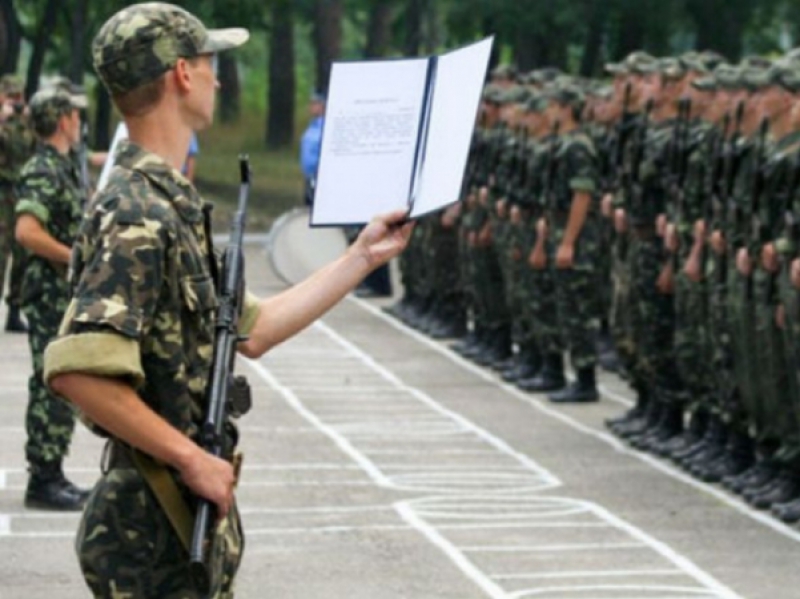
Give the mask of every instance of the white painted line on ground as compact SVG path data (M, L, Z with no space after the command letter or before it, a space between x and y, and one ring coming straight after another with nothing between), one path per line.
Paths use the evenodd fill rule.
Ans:
M276 528L246 529L246 536L249 538L255 536L269 536L292 535L319 534L357 533L364 532L410 532L409 527L404 525L366 525L362 526L333 526L290 528Z
M647 546L641 543L628 542L626 543L596 543L574 544L555 544L531 546L522 545L518 546L460 546L459 549L467 553L515 553L538 552L552 553L561 552L594 551L641 549Z
M407 502L396 503L396 508L402 519L426 538L455 564L462 572L486 593L491 599L505 599L509 596L504 590L487 576L467 558L465 554L456 548L434 528L417 515Z
M716 596L703 589L687 587L652 585L645 586L637 585L591 585L593 586L542 587L517 591L509 595L510 599L521 599L530 597L546 595L552 597L560 596L565 593L573 593L613 591L626 591L625 599L693 599L697 597L707 597L711 598ZM644 591L661 591L669 593L681 593L681 595L670 594L658 597L651 595L636 597L627 596L627 591ZM583 594L580 599L592 599Z
M593 578L643 576L685 576L685 573L678 570L621 570L617 571L609 570L601 571L569 571L542 573L522 574L505 574L491 575L492 580L523 580L546 579L575 578Z
M726 492L711 485L697 480L674 467L646 453L634 450L610 434L594 429L559 411L545 404L534 396L523 392L497 379L484 369L469 362L445 346L430 339L384 313L379 309L360 299L348 297L348 299L396 329L403 332L484 380L494 384L519 400L530 405L538 411L559 421L576 430L593 437L609 445L622 454L639 460L669 476L711 496L749 518L792 540L800 542L800 532L764 513L755 510L745 503Z

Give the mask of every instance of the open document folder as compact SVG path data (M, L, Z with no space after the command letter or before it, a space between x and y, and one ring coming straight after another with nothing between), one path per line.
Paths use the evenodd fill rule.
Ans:
M494 38L487 39L441 56L428 58L334 63L331 74L318 174L311 220L313 226L357 225L368 222L376 215L400 209L407 209L411 218L435 211L459 200L471 141Z

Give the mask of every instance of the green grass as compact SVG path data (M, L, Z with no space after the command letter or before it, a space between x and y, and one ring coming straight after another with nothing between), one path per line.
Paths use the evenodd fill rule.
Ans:
M237 201L239 180L238 156L242 153L249 154L252 172L251 193L248 205L248 232L258 232L267 230L274 219L291 208L302 205L303 180L298 162L298 152L295 147L279 151L268 151L264 144L264 115L243 114L238 123L227 125L216 123L213 127L199 135L200 151L197 163L196 184L204 198L214 203L214 229L220 231L227 229Z

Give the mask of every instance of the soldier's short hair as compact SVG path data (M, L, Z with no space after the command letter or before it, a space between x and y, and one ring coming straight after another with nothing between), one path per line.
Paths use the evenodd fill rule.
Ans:
M31 124L36 134L42 138L47 138L53 135L57 130L59 121L63 116L70 114L73 110L85 108L85 104L78 98L62 90L52 88L37 92L31 99L29 106Z
M154 81L174 67L179 59L190 59L236 47L247 41L249 34L246 29L236 28L216 30L208 30L197 17L180 7L163 2L152 2L132 5L117 12L101 28L92 43L92 57L94 66L100 78L113 95L123 94Z

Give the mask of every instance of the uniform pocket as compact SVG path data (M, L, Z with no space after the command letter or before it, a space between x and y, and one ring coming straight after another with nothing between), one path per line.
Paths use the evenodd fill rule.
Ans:
M202 312L214 310L218 304L216 296L216 292L211 278L205 275L189 275L181 278L181 292L184 304L191 312Z

